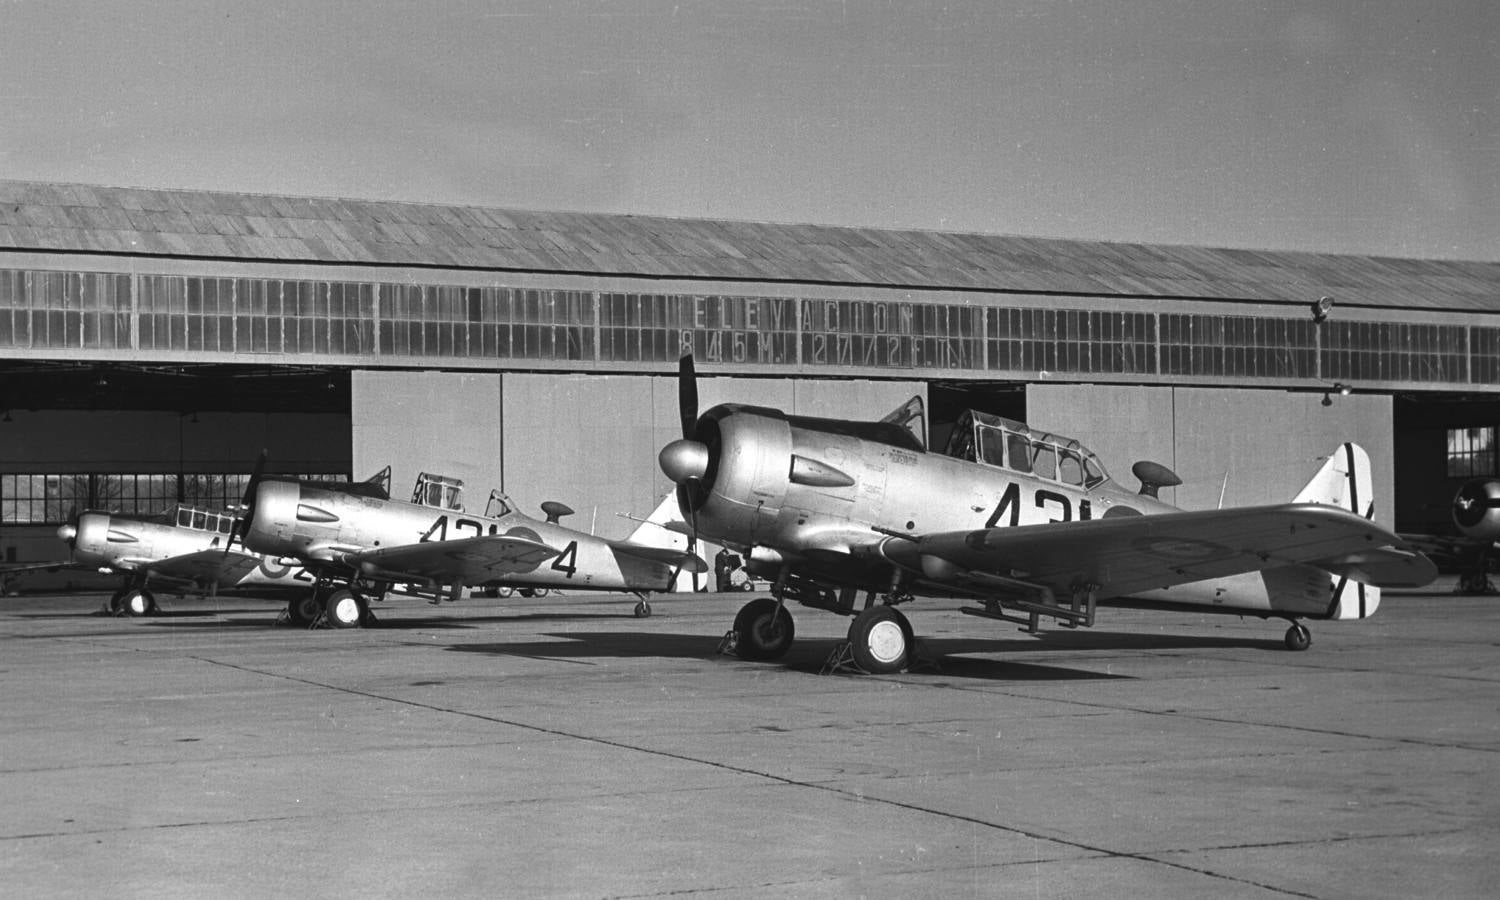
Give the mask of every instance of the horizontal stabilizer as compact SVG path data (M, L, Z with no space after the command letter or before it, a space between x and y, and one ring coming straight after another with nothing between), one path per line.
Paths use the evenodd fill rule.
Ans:
M1424 554L1390 547L1369 550L1362 550L1334 558L1314 561L1309 564L1338 576L1372 586L1387 588L1414 588L1429 584L1438 574L1436 567Z
M610 546L614 552L650 562L660 563L694 573L706 573L709 568L706 562L695 554L671 548L646 546L626 541L611 541Z

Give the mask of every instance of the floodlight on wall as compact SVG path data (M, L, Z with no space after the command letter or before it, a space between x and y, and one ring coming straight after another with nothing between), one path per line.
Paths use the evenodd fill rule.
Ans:
M1321 405L1326 407L1332 405L1331 394L1336 393L1341 396L1349 396L1352 392L1352 387L1342 383L1334 383L1329 389L1325 390Z
M1315 324L1322 324L1330 315L1335 302L1331 297L1323 296L1311 304L1311 310L1312 318Z

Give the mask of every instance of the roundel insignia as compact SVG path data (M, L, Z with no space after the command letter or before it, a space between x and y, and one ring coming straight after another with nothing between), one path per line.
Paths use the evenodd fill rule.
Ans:
M1189 538L1160 537L1136 539L1133 546L1140 552L1166 559L1177 561L1197 561L1233 554L1230 550L1222 545L1206 541Z
M507 530L504 535L527 539L533 541L541 542L540 535L531 529L517 526Z

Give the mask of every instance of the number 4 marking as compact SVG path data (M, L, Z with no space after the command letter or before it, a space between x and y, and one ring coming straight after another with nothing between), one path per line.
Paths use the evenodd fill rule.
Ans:
M576 573L577 552L578 546L576 541L572 541L567 546L555 559L551 565L552 569L563 572L570 578Z

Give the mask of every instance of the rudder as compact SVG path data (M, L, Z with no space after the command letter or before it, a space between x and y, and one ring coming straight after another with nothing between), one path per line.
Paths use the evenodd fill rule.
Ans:
M1375 506L1370 461L1367 452L1357 444L1345 442L1331 454L1317 473L1294 498L1294 502L1320 504L1340 507L1367 519L1374 519ZM1340 619L1364 618L1374 613L1380 602L1380 588L1355 581L1343 576L1330 575L1331 593L1327 618Z

